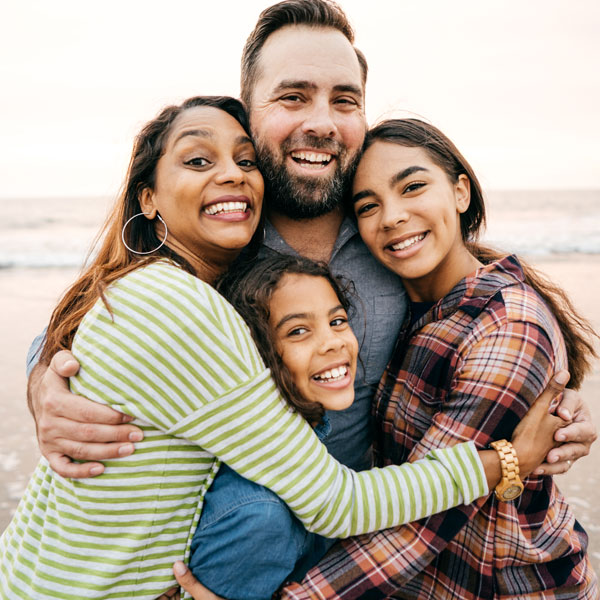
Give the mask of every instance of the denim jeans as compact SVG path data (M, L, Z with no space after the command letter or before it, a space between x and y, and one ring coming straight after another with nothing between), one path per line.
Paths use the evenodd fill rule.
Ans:
M191 548L190 568L195 577L216 594L232 600L268 600L284 581L293 580L299 581L319 560L336 541L306 531L302 524L273 492L242 477L223 464L205 498L200 522L194 535Z

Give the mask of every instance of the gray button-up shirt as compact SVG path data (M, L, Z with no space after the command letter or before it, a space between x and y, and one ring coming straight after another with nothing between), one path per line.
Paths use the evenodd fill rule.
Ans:
M354 308L350 315L350 323L360 345L359 361L355 387L355 400L352 406L342 411L328 411L331 432L324 441L330 453L341 462L357 470L370 469L372 460L371 451L372 436L371 415L371 403L374 392L390 357L407 308L407 297L399 278L375 260L361 239L354 221L347 216L343 222L334 246L329 266L333 273L353 282L357 295L352 299ZM265 227L265 238L259 256L264 256L273 251L286 254L298 254L283 239L268 221Z

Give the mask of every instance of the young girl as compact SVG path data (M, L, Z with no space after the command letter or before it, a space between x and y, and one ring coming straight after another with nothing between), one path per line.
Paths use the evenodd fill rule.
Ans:
M353 186L353 208L363 240L377 259L401 277L411 300L411 312L380 385L376 401L377 447L380 464L397 464L422 457L428 450L472 438L481 449L500 437L508 437L553 373L568 366L573 386L579 386L593 352L590 326L576 314L563 292L512 256L500 257L474 244L485 217L482 190L472 169L450 140L434 127L417 119L386 121L369 132ZM385 533L342 543L304 582L304 589L290 588L289 597L349 598L390 596L425 599L501 599L507 598L598 599L597 583L586 553L587 537L551 477L533 476L522 482L510 473L492 495L458 509ZM389 559L390 548L409 549ZM380 574L385 559L385 578ZM500 501L512 495L513 502Z
M47 361L59 348L71 348L82 368L70 381L73 391L133 416L146 435L134 455L107 462L105 473L96 479L66 480L52 471L46 460L41 460L13 519L0 539L0 595L5 598L155 598L173 584L172 562L188 556L190 542L202 509L202 500L222 460L241 474L270 488L284 500L309 530L335 537L376 530L472 500L487 491L486 476L472 443L437 451L419 464L355 473L331 459L307 422L283 400L241 317L211 286L250 242L259 224L264 189L242 105L232 98L198 97L167 108L146 125L136 140L124 191L108 220L100 249L74 285L67 292L52 317L42 358ZM354 374L350 360L334 370L315 374L325 387L342 372ZM499 478L497 459L492 455L491 480ZM404 493L410 481L412 493Z
M347 293L325 266L300 257L278 255L232 269L217 286L249 325L253 337L280 390L296 409L312 424L321 440L326 437L328 424L323 410L341 410L350 405L354 398L353 384L358 344L348 324L347 312L351 307ZM223 465L205 498L202 516L193 540L190 567L197 579L213 592L225 598L255 600L268 599L285 579L299 581L310 567L315 564L335 541L308 532L274 493L245 479ZM518 435L514 442L523 457L531 451L522 446ZM534 441L535 423L527 436Z

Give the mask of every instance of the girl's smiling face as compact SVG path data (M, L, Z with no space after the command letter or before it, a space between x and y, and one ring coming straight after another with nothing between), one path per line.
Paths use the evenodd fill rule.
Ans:
M375 141L366 151L360 161L353 184L353 204L361 236L373 255L388 268L401 277L412 301L436 301L450 291L463 277L477 268L478 263L468 252L461 237L460 216L469 206L469 178L461 174L456 182L452 182L447 175L422 148L405 146L385 141Z
M292 273L284 275L271 297L269 304L271 334L277 350L302 396L307 400L319 402L328 410L341 410L351 405L354 399L354 382L358 349L358 343L348 323L348 317L330 283L323 277Z

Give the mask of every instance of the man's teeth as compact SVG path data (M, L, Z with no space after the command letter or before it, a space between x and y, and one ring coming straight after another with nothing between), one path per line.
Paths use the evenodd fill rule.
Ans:
M342 366L333 369L322 372L318 374L313 377L316 381L330 382L339 380L345 377L348 373L348 366Z
M247 202L227 202L225 203L219 203L211 205L204 209L204 212L209 215L213 215L221 213L236 212L245 212L247 208Z
M331 154L308 152L292 152L291 155L293 159L305 162L311 165L320 166L326 165L330 162L332 158Z
M395 251L398 250L402 250L407 248L415 244L425 238L423 237L427 234L423 233L407 239L391 246L391 249Z

